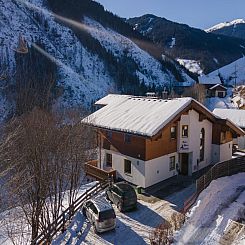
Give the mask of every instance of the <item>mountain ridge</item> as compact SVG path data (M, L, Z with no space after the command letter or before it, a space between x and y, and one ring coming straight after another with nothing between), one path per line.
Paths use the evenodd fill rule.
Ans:
M185 24L181 24L153 15L144 15L142 16L128 19L127 22L132 25L134 29L139 31L158 45L162 46L165 52L172 58L177 59L194 60L201 65L201 69L206 73L208 73L232 62L242 57L245 53L245 40L204 32L206 31L196 28L190 27Z
M210 33L217 34L230 37L236 38L245 39L245 19L240 18L242 19L238 19L232 20L234 21L220 23L216 25L205 30L206 32Z

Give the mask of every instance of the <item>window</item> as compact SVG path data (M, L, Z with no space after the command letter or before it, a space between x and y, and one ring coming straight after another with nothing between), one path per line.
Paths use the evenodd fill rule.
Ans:
M172 126L170 130L171 134L171 139L176 139L177 137L177 132L176 128L177 130L176 126Z
M200 161L201 163L204 159L204 155L205 141L205 131L203 127L200 133Z
M107 131L106 134L108 139L112 139L112 131Z
M124 142L126 143L130 143L131 141L131 135L127 134L125 134L124 137Z
M220 92L219 90L218 95L218 97L222 98L225 97L224 92Z
M171 156L173 157L170 157L169 168L170 171L175 170L175 156Z
M122 194L120 190L116 187L114 186L112 190L114 193L120 196L122 196Z
M126 159L124 161L124 172L127 174L131 174L131 161Z
M182 128L182 137L188 137L188 125L183 125Z
M106 153L106 166L111 167L112 167L112 154Z
M225 141L226 137L226 136L225 132L221 132L221 141Z
M98 214L98 211L94 204L90 204L92 205L89 207L93 212L93 213Z

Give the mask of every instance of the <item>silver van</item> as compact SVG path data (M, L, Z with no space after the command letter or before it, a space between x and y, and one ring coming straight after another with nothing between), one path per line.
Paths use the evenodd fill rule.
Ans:
M82 211L84 215L89 221L92 225L94 229L94 231L100 233L115 229L116 225L116 216L113 208L109 202L103 197L97 197L99 198L91 199L89 200L84 203L82 207Z

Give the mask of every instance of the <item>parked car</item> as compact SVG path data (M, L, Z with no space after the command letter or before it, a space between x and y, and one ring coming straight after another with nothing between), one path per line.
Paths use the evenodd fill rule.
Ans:
M93 226L95 232L101 233L107 231L115 229L116 225L116 217L115 212L113 208L109 202L104 198L97 198L95 199L91 199L85 202L82 207L82 211L85 216Z
M120 212L121 211L127 211L133 209L135 209L137 206L137 196L135 191L133 187L130 185L124 182L117 182L119 183L112 184L106 191L106 198L116 205Z

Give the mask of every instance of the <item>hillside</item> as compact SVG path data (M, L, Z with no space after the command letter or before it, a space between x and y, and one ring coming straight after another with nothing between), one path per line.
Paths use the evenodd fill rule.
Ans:
M245 57L243 57L225 66L210 73L205 76L206 78L204 79L211 79L215 77L220 76L220 77L222 81L225 85L241 85L245 83Z
M221 35L215 35L211 33L207 33L202 30L190 27L188 25L176 23L153 15L144 15L140 17L131 18L126 21L134 27L134 29L139 31L147 37L153 40L156 44L161 46L167 54L176 59L182 59L191 61L187 63L187 67L194 62L201 68L197 71L203 70L205 74L217 69L242 57L245 52L245 41L239 39L228 37Z
M212 27L205 30L208 33L220 34L221 35L232 37L243 39L245 39L245 20L243 19L238 19L228 22L220 23Z
M193 79L187 74L185 69L170 59L164 61L160 59L162 55L161 50L120 18L104 10L103 6L91 0L70 1L66 0L25 0L12 0L8 1L0 0L0 25L1 29L0 36L0 74L2 70L9 75L0 80L1 90L0 94L1 112L1 120L13 114L20 114L26 110L31 110L34 106L49 107L54 105L69 107L84 106L88 109L95 100L110 92L137 94L143 94L148 90L160 90L164 87L168 87L170 82L185 82L194 83ZM28 43L28 53L22 55L17 51L19 35ZM37 71L39 75L37 80L35 75ZM48 67L50 68L48 74L45 73Z

